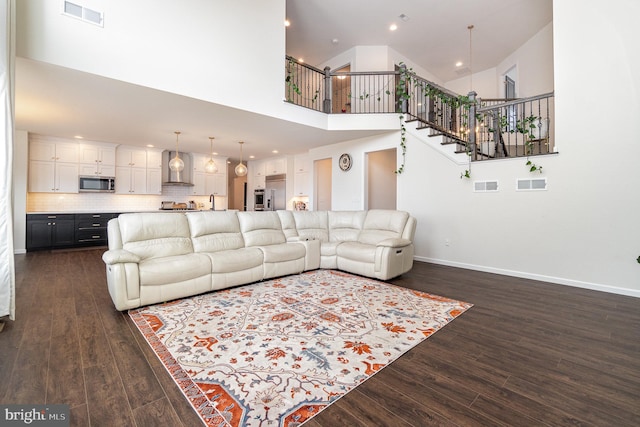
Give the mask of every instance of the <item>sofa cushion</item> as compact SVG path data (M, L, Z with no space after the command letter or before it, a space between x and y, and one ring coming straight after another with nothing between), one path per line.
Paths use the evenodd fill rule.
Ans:
M409 216L407 212L391 210L369 210L366 215L362 230L359 235L357 240L358 242L372 245L389 238L397 238L401 237Z
M279 217L281 224L282 230L287 240L294 240L298 235L295 222L292 211L284 210L278 210L277 213Z
M328 211L329 240L332 242L351 241L357 241L361 230L363 226L367 211Z
M244 240L241 233L238 218L235 212L227 211L204 211L202 212L188 212L186 215L189 225L193 246L195 252L213 252L244 248Z
M143 260L153 258L182 255L194 252L190 237L189 225L184 213L135 213L133 214L121 214L118 219L123 249L137 255Z
M282 229L281 223L277 212L273 211L259 212L241 211L237 213L240 225L240 229L242 233L246 247L259 246L264 246L285 243L286 239Z
M373 263L375 260L376 250L376 246L357 242L342 242L337 248L337 253L338 257L366 263Z
M211 273L231 273L246 270L263 265L264 256L262 251L258 248L252 247L254 248L244 248L229 250L204 253L211 259Z
M319 240L322 242L328 242L329 238L328 215L327 211L298 211L292 213L299 238L302 239L314 239Z
M299 259L305 257L306 251L305 246L300 243L292 242L258 247L264 252L264 263L275 263Z
M188 280L211 274L211 263L208 257L202 254L191 253L177 256L169 256L157 258L151 258L144 260L139 263L140 286L151 285L162 285L182 282Z

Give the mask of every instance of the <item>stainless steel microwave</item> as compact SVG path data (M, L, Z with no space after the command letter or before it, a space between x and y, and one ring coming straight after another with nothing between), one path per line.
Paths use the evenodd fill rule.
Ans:
M107 192L111 193L115 192L115 177L86 176L79 176L79 192Z

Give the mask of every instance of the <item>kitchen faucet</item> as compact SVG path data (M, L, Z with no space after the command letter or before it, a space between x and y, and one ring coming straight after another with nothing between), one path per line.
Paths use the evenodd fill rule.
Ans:
M214 211L215 209L215 199L214 194L211 194L209 200L211 202L211 206L210 210Z

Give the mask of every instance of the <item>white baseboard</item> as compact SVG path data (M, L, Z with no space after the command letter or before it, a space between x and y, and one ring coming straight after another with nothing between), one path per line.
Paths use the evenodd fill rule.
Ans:
M461 263L438 259L434 259L426 257L414 256L414 260L430 263L466 269L529 279L569 286L622 295L640 298L640 290L636 290L605 285L568 279L537 274L510 270L471 264Z
M26 249L14 249L14 255L21 254L26 254Z

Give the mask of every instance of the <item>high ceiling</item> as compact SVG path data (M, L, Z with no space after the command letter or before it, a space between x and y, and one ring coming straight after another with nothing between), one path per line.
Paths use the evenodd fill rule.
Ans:
M352 47L361 45L388 46L432 73L443 83L460 77L460 70L482 71L494 67L552 21L552 0L333 0L287 0L287 17L291 24L287 31L287 54L296 58L303 58L306 63L313 65L321 64ZM472 63L470 68L470 41L472 45ZM392 31L388 28L394 23L398 30ZM473 25L470 39L469 25ZM458 61L462 62L462 66L456 67ZM337 67L344 64L330 64Z
M210 129L216 129L216 149L221 156L238 157L238 140L255 141L245 146L245 159L250 155L262 158L274 156L272 150L277 150L282 154L294 154L314 147L370 135L371 131L324 131L264 116L59 67L19 58L16 65L16 128L47 135L70 137L80 134L91 140L137 145L153 144L160 148L173 148L175 140L159 133L169 119L181 116L191 135L209 135ZM313 65L320 64L356 45L387 45L445 82L460 76L468 66L469 50L469 24L473 25L473 72L493 67L552 20L551 0L287 0L287 18L292 22L287 31L287 54ZM191 140L186 134L180 141L182 151L208 152L208 139ZM388 31L393 22L399 27L395 32ZM463 61L461 68L454 65L457 61ZM399 19L403 13L408 20Z

